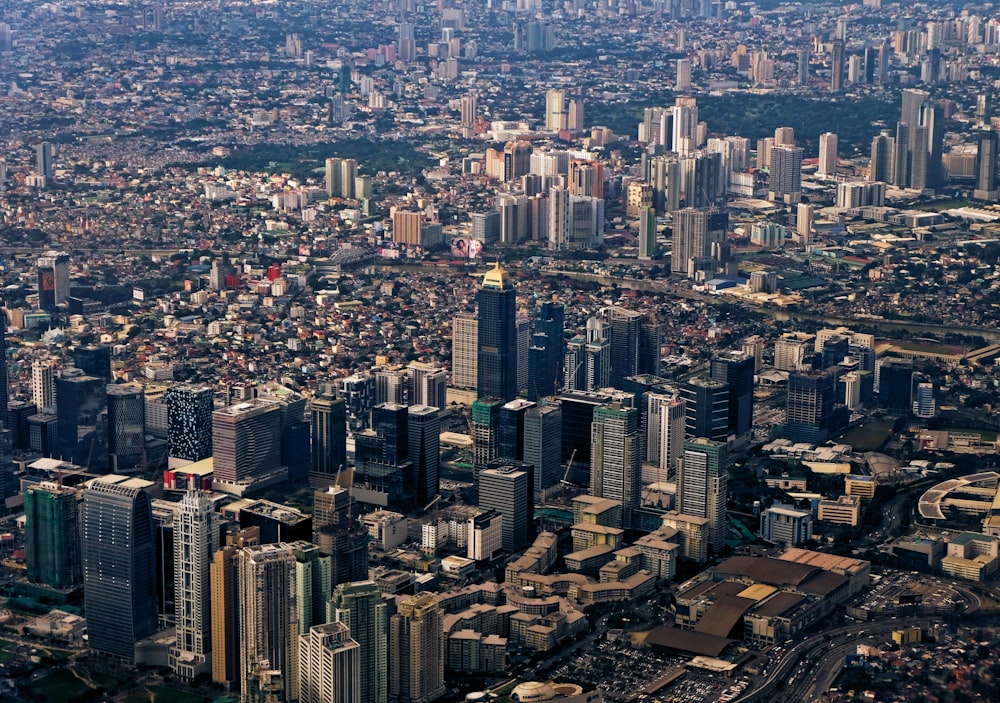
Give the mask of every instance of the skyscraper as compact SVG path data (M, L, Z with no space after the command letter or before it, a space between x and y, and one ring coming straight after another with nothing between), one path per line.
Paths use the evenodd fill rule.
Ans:
M190 385L173 385L166 390L167 421L168 464L170 468L178 467L210 457L213 453L212 420L214 392L211 387Z
M111 363L111 347L106 345L88 345L73 347L72 352L73 365L81 370L87 375L93 376L104 379L109 384L113 381Z
M533 467L511 459L500 458L490 463L489 467L480 473L478 504L481 509L487 510L494 509L503 515L502 531L503 535L502 541L504 550L512 553L520 551L529 545L534 538L534 488Z
M212 450L215 480L237 482L252 480L278 468L280 464L281 411L276 405L259 399L249 401L220 409L212 413Z
M359 643L352 638L349 628L344 623L335 622L313 626L306 633L299 636L298 653L300 683L299 703L361 703L362 693L359 677L361 668Z
M831 176L836 175L837 171L838 155L838 136L836 133L828 132L820 135L818 172L820 175Z
M428 406L417 405L408 407L408 451L407 458L413 465L414 494L417 506L421 507L427 504L438 492L439 487L440 439L440 415L438 409Z
M562 469L560 460L562 437L562 410L559 404L544 402L526 410L524 418L524 463L534 466L534 489L536 503L542 501L545 489L555 485L562 476Z
M591 467L590 492L592 496L621 501L623 510L623 525L630 528L632 512L640 506L641 490L641 461L639 441L640 411L636 408L626 408L617 403L594 408L591 436Z
M226 535L226 544L214 553L210 567L212 667L212 680L222 685L228 690L241 686L241 654L238 598L239 594L237 556L243 547L259 544L259 528L254 527Z
M45 585L58 589L68 589L79 585L82 580L82 570L79 523L80 501L77 489L46 482L28 487L24 492L26 571L28 581Z
M108 461L108 437L106 425L107 419L106 412L107 396L105 379L83 375L75 375L56 379L58 451L64 460L95 469L105 469Z
M48 251L37 259L37 273L38 305L41 310L55 310L57 305L68 302L70 291L69 266L69 256L66 252Z
M135 644L154 632L157 619L157 604L155 584L154 530L150 496L146 491L154 485L148 481L111 474L94 479L85 491L81 517L81 547L85 598L90 648L94 651L128 663L135 661Z
M382 597L382 592L372 580L338 584L328 604L327 621L343 623L348 626L352 637L360 646L360 668L358 680L360 691L360 703L388 703L388 638L390 606Z
M639 220L639 247L638 258L641 260L652 260L656 254L656 237L657 233L656 224L656 214L652 207L645 207L641 209Z
M451 384L453 388L470 390L478 387L478 316L474 313L458 313L453 320L452 363L452 375Z
M444 670L446 639L442 628L443 611L432 593L422 593L406 599L400 604L397 614L393 615L390 622L390 697L399 703L430 703L445 693Z
M32 373L31 382L31 398L40 413L46 408L55 409L55 380L53 366L48 360L34 360L30 369Z
M694 272L704 268L703 261L712 259L713 245L723 241L728 227L728 218L726 213L707 209L687 208L673 212L673 226L671 272L693 277Z
M647 408L646 462L660 468L659 477L663 480L669 480L673 475L682 456L686 425L686 403L679 395L650 393L646 396Z
M498 418L497 457L522 461L524 453L524 425L526 411L535 406L534 402L519 398L505 404L500 408Z
M771 156L772 160L770 176L770 191L769 199L790 204L798 203L801 199L801 170L803 150L801 147L787 146L774 146Z
M312 542L318 546L321 552L332 557L330 582L332 587L342 583L362 580L368 576L368 555L367 551L368 535L366 528L352 513L353 509L350 490L339 486L334 486L324 490L314 491L313 533Z
M871 146L869 181L889 183L893 181L895 164L894 160L895 148L895 140L887 130L883 130L880 134L873 138Z
M844 55L845 47L843 39L834 39L832 46L830 91L838 91L842 90L843 84L844 62Z
M498 455L500 424L500 411L504 404L499 398L479 398L473 402L471 410L471 428L473 443L473 484L478 490L479 482L479 475Z
M977 150L975 171L976 177L974 197L978 199L994 200L997 196L998 133L992 130L982 130L977 133Z
M217 552L219 538L218 517L210 496L198 490L192 490L183 497L174 516L174 579L176 644L169 654L172 667L179 677L189 680L210 670L211 662L212 626L210 576L213 555Z
M678 509L680 513L708 519L709 541L717 554L724 545L728 530L727 509L728 489L728 478L726 470L726 444L705 438L695 438L684 443L684 453L678 477Z
M605 310L605 315L610 327L611 372L610 385L615 388L623 388L624 380L630 376L650 373L654 374L658 372L660 344L659 330L655 322L649 315L614 306Z
M278 680L285 700L298 698L298 646L295 557L287 544L279 543L245 547L237 554L240 643L241 693L246 701L252 692L268 681Z
M686 404L686 436L707 438L723 442L727 439L729 432L729 385L710 377L696 376L681 385L680 393Z
M793 441L819 444L827 440L840 423L842 413L837 413L836 400L836 390L838 369L834 367L820 372L793 373L789 376L787 396L785 436Z
M415 405L427 405L443 410L447 405L446 396L447 374L444 369L427 363L413 361L408 365L407 370L409 374L411 391L411 403Z
M484 276L482 285L477 294L478 316L477 390L479 397L496 397L506 402L517 396L517 374L516 291L507 274L497 262L496 266Z
M145 406L143 388L139 385L110 385L106 386L108 421L108 437L107 442L112 471L116 472L139 467L143 464L145 449L145 431L144 414Z
M711 378L728 386L728 434L742 437L751 431L753 417L754 358L740 351L721 352L713 356L710 363Z
M567 128L566 99L565 92L557 89L549 89L546 94L546 131L558 131Z
M3 422L5 427L9 426L7 415L9 396L9 384L7 362L7 344L6 337L7 311L5 307L0 307L0 422Z
M50 181L54 178L53 157L53 148L51 143L47 142L41 142L36 147L36 173Z
M535 324L535 333L532 338L534 355L528 357L534 361L529 363L530 369L528 387L528 396L532 401L555 392L562 378L563 362L565 354L564 322L565 316L565 307L561 302L545 301L541 306Z
M317 394L311 401L311 440L312 462L310 481L314 486L325 485L334 480L338 471L345 467L347 463L346 437L347 433L347 419L345 402L327 393Z

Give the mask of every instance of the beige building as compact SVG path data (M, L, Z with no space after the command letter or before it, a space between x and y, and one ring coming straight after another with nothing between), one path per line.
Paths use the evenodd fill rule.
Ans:
M352 639L348 626L339 621L311 627L308 633L300 635L298 648L300 685L299 703L361 703L360 681L360 645Z
M445 694L444 669L446 650L446 640L442 625L443 612L432 593L423 593L406 599L399 605L397 614L392 617L390 623L390 676L389 697L400 703L428 703Z
M843 495L834 500L823 500L819 502L818 511L818 520L839 524L848 525L854 527L860 523L861 513L861 498L855 495Z

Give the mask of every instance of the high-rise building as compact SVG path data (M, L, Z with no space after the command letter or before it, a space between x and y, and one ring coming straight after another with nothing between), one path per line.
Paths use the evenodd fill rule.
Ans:
M921 381L913 384L913 389L912 412L916 417L927 419L935 417L937 408L934 397L934 387L933 383L926 381Z
M819 152L818 175L833 176L837 174L838 152L838 136L836 133L828 132L820 135L819 148Z
M657 374L659 365L660 342L659 329L655 321L650 315L615 306L605 309L605 316L610 326L611 358L611 368L610 385L615 388L623 388L624 380L632 375Z
M7 415L9 396L9 384L7 362L7 345L6 336L7 312L5 307L0 307L0 422L3 422L5 427L9 427Z
M726 441L729 434L729 410L730 396L728 384L710 377L696 376L681 385L680 394L685 403L686 411L686 436L706 438L722 442Z
M177 385L169 387L166 392L168 460L170 469L211 457L213 453L212 418L214 403L214 391L210 386Z
M50 181L54 178L53 155L53 148L51 143L47 142L41 142L36 147L36 173L41 176Z
M562 437L561 460L566 463L572 458L584 466L589 466L591 459L591 439L595 408L611 403L613 399L612 394L604 391L577 391L564 392L558 396L562 418Z
M911 411L912 399L912 381L914 372L912 360L892 357L886 357L878 360L877 364L878 374L878 391L880 404L889 409L907 412Z
M764 511L761 515L761 538L768 542L790 546L797 546L813 538L812 529L812 514L808 511L796 510L788 505L777 504Z
M444 671L446 641L442 626L443 612L432 593L422 593L403 600L390 623L390 683L389 692L390 698L399 703L430 703L445 694Z
M549 89L546 94L546 123L545 127L547 131L558 131L567 128L566 99L565 92L557 89Z
M238 570L237 556L243 547L259 544L259 529L255 527L226 535L226 544L214 553L210 567L212 670L212 680L229 690L240 687L241 677Z
M517 396L517 368L516 291L508 275L497 262L496 266L484 276L482 285L477 294L478 313L477 390L479 397L496 397L506 402Z
M486 397L474 401L471 410L471 429L473 441L473 484L478 490L480 473L498 456L500 425L500 411L504 404L500 399Z
M997 196L998 182L997 174L998 154L998 132L991 130L982 130L977 133L977 150L975 170L976 177L974 197L985 200L995 200Z
M30 369L32 373L31 382L31 400L36 406L39 412L47 408L55 410L55 379L53 365L47 360L34 360Z
M657 234L655 209L648 207L643 207L640 212L639 219L639 245L638 258L641 260L652 260L656 254L656 238Z
M622 407L619 403L594 408L591 436L591 462L590 495L620 501L623 509L623 523L627 528L632 526L632 512L640 506L641 490L640 414L639 409Z
M172 667L180 678L190 680L201 674L209 672L211 667L212 621L211 606L210 571L213 557L218 548L219 532L219 519L210 496L198 490L192 490L183 497L174 516L174 581L176 646L170 651L169 659Z
M534 402L519 398L505 404L500 408L498 416L497 457L522 461L524 453L524 424L526 411L535 406Z
M647 407L646 448L646 462L658 467L660 480L669 480L675 473L682 454L686 428L686 403L679 395L650 393L646 395Z
M535 324L535 333L532 338L532 348L536 351L529 350L529 368L528 399L535 400L555 392L562 379L563 363L566 348L564 334L565 307L561 302L545 301L541 306Z
M869 181L888 183L894 182L895 158L895 140L889 131L884 130L872 139L869 173Z
M729 391L728 414L728 434L740 437L747 435L751 430L753 419L754 358L742 352L732 351L730 352L721 352L713 356L710 363L710 371L712 379L728 385Z
M373 581L358 581L337 585L328 605L327 621L343 623L348 626L352 637L360 647L360 667L358 681L360 692L360 703L388 703L388 638L390 606L382 597L382 593Z
M451 384L454 388L467 390L477 388L478 382L478 317L476 313L458 313L453 320L452 359L452 375Z
M326 618L327 602L332 594L332 556L324 553L318 546L305 539L301 539L288 543L296 559L296 586L297 622L299 634L306 634L310 627L327 622Z
M443 410L447 407L446 397L447 373L444 369L427 363L412 361L407 368L409 374L411 391L411 404L418 405L427 405Z
M347 419L345 401L326 393L318 394L311 401L311 440L312 462L310 478L311 484L316 486L325 485L333 481L340 470L346 467L347 461L346 437L347 433Z
M836 397L838 371L837 367L818 372L803 372L790 374L788 384L786 413L785 436L793 441L820 444L828 439L844 419L837 408Z
M527 410L524 417L524 463L534 466L534 490L536 503L542 501L545 490L554 485L562 478L562 468L560 459L562 439L562 410L560 405L545 401Z
M709 543L717 553L723 548L728 531L727 501L728 497L728 476L726 470L726 444L705 438L696 438L686 442L677 481L678 489L677 505L679 513L707 519Z
M106 410L107 396L105 379L84 375L63 376L56 380L57 408L57 427L59 454L64 460L93 469L104 469L108 462L108 435L106 425L107 419Z
M48 251L37 259L37 283L39 308L43 310L55 310L57 305L67 303L70 295L69 256L66 252Z
M108 434L107 443L112 472L118 472L137 468L143 465L145 451L145 426L144 419L145 403L143 390L141 385L124 384L106 386L108 422L107 426Z
M154 530L150 497L147 491L154 485L148 481L111 474L94 479L85 491L81 515L81 548L85 599L90 647L93 651L129 663L134 662L136 642L154 633L157 621Z
M830 91L839 91L843 89L844 58L845 44L843 39L835 39L832 44Z
M104 379L109 384L113 382L111 363L111 347L106 345L87 345L72 348L73 365L83 371L84 374Z
M212 413L212 450L215 480L236 483L255 479L277 469L280 465L281 411L276 405L259 399L252 400L220 409Z
M362 691L360 683L361 653L359 643L354 640L348 626L339 622L314 625L304 634L300 635L298 644L299 698L299 703L362 703Z
M78 489L47 482L28 487L24 492L26 572L28 581L58 589L69 589L80 585L82 578L82 567L79 524L80 508L80 498Z
M313 535L312 542L318 546L321 552L332 557L330 582L331 586L365 579L368 574L368 533L366 527L354 515L350 490L338 486L334 486L324 490L314 491Z
M480 473L478 500L479 508L486 510L495 509L503 516L502 539L503 549L511 553L517 552L528 546L534 538L534 486L533 467L513 459L500 458L490 463L489 467Z
M237 554L239 623L240 643L240 675L241 693L245 701L250 699L251 693L267 682L280 682L281 701L298 698L298 639L295 558L291 548L285 543L243 547Z
M691 71L692 67L690 59L677 59L675 64L676 70L676 74L675 89L679 91L687 91L691 89Z
M705 269L707 260L712 262L713 273L720 263L713 255L714 245L724 241L728 224L728 217L726 213L707 209L686 208L673 213L673 229L671 267L671 272L693 277L696 271Z
M408 449L407 458L413 465L413 481L415 488L414 493L417 506L425 506L439 491L440 434L440 413L438 409L428 406L417 405L408 407Z
M9 401L7 412L7 419L5 426L11 431L11 445L15 452L29 450L31 446L30 437L30 425L28 419L37 413L37 406L33 403L17 400Z
M769 200L792 204L797 203L801 200L801 170L803 150L801 147L789 146L775 146L772 150L771 161Z

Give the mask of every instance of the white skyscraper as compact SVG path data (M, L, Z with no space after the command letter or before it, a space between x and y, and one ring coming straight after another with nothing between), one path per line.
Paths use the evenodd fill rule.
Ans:
M360 670L360 646L351 636L348 626L340 621L314 626L306 633L299 636L298 649L300 682L299 703L361 703Z
M828 132L820 135L819 148L819 153L818 174L832 176L836 174L837 167L838 138L837 134Z
M567 124L566 101L565 91L556 89L549 89L546 94L546 131L558 131L566 128Z
M32 401L40 412L45 408L55 408L55 384L53 366L46 360L37 360L32 363L31 396Z
M659 467L658 480L668 480L675 471L679 460L683 453L683 446L685 433L686 405L685 401L677 395L652 393L647 395L647 411L646 462Z
M209 575L212 558L219 545L218 515L209 496L198 489L185 494L174 516L174 537L176 645L169 655L174 671L182 678L190 679L211 670L211 596Z

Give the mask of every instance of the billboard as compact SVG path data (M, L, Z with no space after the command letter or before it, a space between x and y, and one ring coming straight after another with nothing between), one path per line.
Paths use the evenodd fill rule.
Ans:
M479 257L483 249L483 244L478 240L470 238L456 237L451 240L451 255L453 259L463 259L474 260Z

